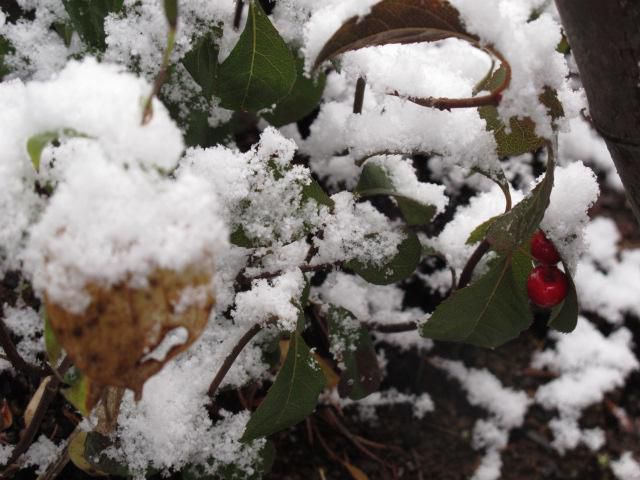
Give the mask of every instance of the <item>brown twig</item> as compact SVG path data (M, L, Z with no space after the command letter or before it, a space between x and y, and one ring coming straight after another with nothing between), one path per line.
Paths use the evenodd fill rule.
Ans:
M14 463L18 460L20 456L28 450L32 443L44 418L46 412L50 404L58 393L61 382L57 376L53 376L49 382L35 411L32 420L27 426L20 440L15 446L13 451L7 462L7 469L10 469ZM69 357L65 357L62 361L58 370L62 376L71 367L72 363ZM2 475L5 475L6 469Z
M261 331L263 327L261 324L257 323L252 326L240 339L226 358L217 373L209 387L208 392L209 397L213 397L216 393L222 382L233 364L241 352L254 337Z
M12 365L15 370L23 372L26 376L41 378L49 374L50 372L28 363L24 359L20 354L11 338L9 331L0 313L0 345L6 354L6 358Z
M242 276L239 275L237 279L237 283L242 286L250 286L253 281L258 280L270 280L279 277L286 273L286 271L281 270L274 272L268 272L249 277L245 276L243 271L241 272ZM304 273L316 272L336 268L342 266L343 262L337 262L330 264L308 265L304 265L297 267Z
M473 273L476 267L485 254L489 251L490 245L487 240L483 240L478 246L472 255L469 259L462 272L460 278L458 285L458 289L461 289L467 286L470 282L472 278Z

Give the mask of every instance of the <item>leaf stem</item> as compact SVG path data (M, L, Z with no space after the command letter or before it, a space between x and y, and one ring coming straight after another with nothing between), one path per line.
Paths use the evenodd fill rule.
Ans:
M34 377L41 378L49 374L47 371L31 364L27 363L18 351L11 337L7 327L0 313L0 345L6 354L6 358L12 365L16 371L20 371L29 377Z
M170 64L170 58L175 45L177 30L177 18L176 21L170 23L167 38L167 45L163 57L161 68L155 80L152 91L146 100L143 112L142 125L147 125L153 117L153 100L159 93L167 78Z
M252 326L240 339L226 358L214 378L208 390L208 396L213 398L225 377L241 352L256 335L261 331L263 327L261 324L257 323Z
M400 333L409 332L417 330L418 326L416 322L411 321L407 322L391 324L369 323L363 322L365 327L372 331L383 333Z
M478 246L472 255L469 259L462 272L460 278L457 289L461 289L467 286L470 282L472 278L473 273L476 267L485 254L489 251L490 247L489 243L485 238Z

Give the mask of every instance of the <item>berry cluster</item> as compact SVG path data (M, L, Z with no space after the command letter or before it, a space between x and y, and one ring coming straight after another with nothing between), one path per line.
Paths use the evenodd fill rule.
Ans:
M531 243L531 255L541 264L534 268L528 278L527 285L529 298L537 305L543 308L551 308L561 303L567 295L568 287L567 275L555 266L561 261L560 256L552 243L540 229L532 236Z

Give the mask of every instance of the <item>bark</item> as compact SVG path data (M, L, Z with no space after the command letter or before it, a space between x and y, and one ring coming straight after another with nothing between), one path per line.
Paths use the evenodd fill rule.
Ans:
M604 138L626 190L627 196L637 219L640 223L640 0L556 0L566 34L572 49L588 99L591 118L595 127Z

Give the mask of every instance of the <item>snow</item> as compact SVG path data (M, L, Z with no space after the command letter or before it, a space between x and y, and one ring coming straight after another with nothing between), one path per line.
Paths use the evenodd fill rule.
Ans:
M32 227L24 259L36 289L47 294L48 299L72 312L82 312L92 300L85 289L89 283L107 287L123 281L136 288L145 288L148 276L156 269L166 269L179 272L196 265L212 272L216 255L224 250L228 231L219 218L217 199L206 182L193 176L183 176L178 181L162 180L137 169L126 170L119 166L95 159L91 162L73 164L68 171L68 179L59 185L40 221Z
M619 480L636 480L640 479L640 465L634 458L632 452L625 452L618 460L611 462L611 468L615 476Z
M556 247L571 272L575 271L579 256L585 251L584 236L584 229L589 220L588 211L598 198L599 192L599 187L594 173L580 162L576 162L564 167L556 167L554 186L551 194L549 206L541 223L541 228Z
M42 352L44 346L41 337L43 333L43 321L41 317L37 312L30 308L24 307L12 307L5 304L2 310L4 314L4 323L8 327L9 331L20 338L16 345L18 352L28 363L37 364L37 355ZM0 360L0 370L10 368L10 363L4 360Z
M576 447L580 441L593 448L599 448L603 442L603 432L597 433L580 430L578 423L582 411L591 405L602 401L605 393L624 385L626 376L638 369L639 364L632 350L632 334L626 327L619 328L608 336L604 336L586 318L580 318L576 330L570 335L550 334L556 341L555 348L550 348L535 355L532 361L533 368L546 368L559 374L557 378L542 386L536 392L535 401L547 409L556 409L560 415L550 423L554 435L553 445L561 453Z

